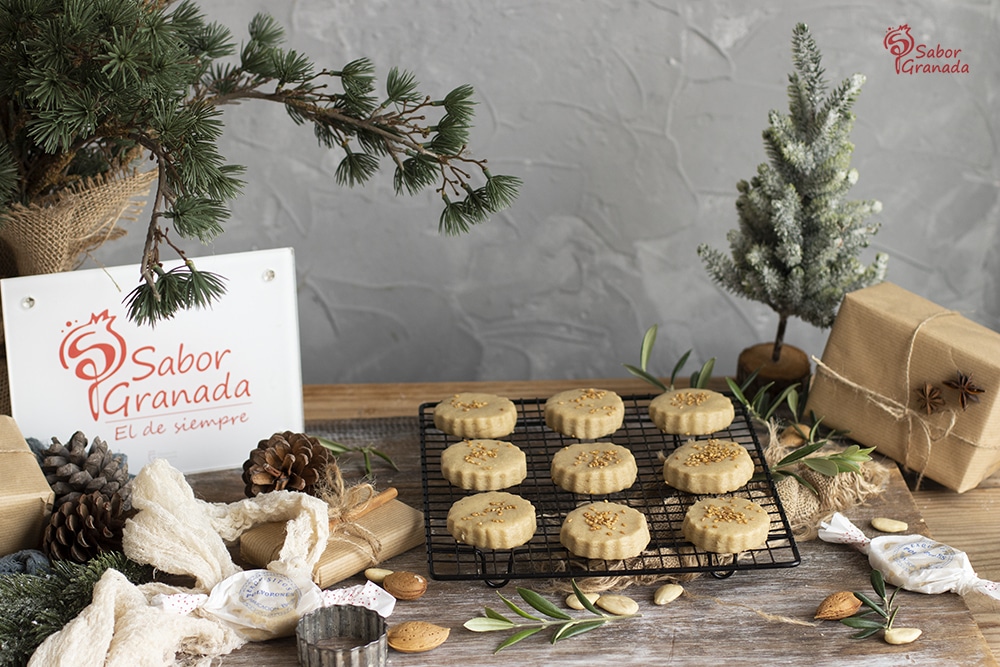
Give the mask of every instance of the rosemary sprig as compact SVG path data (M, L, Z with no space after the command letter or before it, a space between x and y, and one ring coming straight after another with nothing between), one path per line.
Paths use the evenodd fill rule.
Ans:
M596 617L576 618L567 613L539 594L529 589L518 587L516 590L521 599L547 619L527 611L510 599L498 592L498 595L507 608L523 620L513 620L488 606L484 607L484 616L471 619L463 625L467 629L476 632L505 631L515 630L515 632L501 642L494 651L495 654L508 647L551 627L556 626L549 642L553 644L560 640L569 638L597 628L610 621L631 618L633 615L607 615L597 609L576 584L575 580L571 580L573 591L583 607Z
M387 454L369 445L362 447L351 447L335 441L317 436L314 436L320 443L324 447L333 453L335 457L345 454L352 453L360 453L363 457L365 472L367 476L371 477L373 473L373 456L380 458L395 470L399 470L397 466Z
M852 616L840 620L844 624L859 631L850 637L856 639L862 639L872 636L881 630L890 631L900 607L894 604L895 597L900 588L896 587L888 596L883 575L879 570L873 569L870 576L871 584L873 590L879 599L875 600L859 591L853 593L862 603L862 607ZM868 618L874 614L878 618Z

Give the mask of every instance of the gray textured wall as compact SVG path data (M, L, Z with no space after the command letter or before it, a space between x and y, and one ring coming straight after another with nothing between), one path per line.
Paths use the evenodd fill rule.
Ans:
M515 207L461 238L438 237L436 196L393 197L390 172L364 189L342 190L332 177L340 156L320 150L308 129L294 126L280 108L253 102L227 111L223 152L230 160L248 166L246 187L223 237L194 255L293 245L297 256L304 379L308 383L596 377L621 376L621 362L636 362L641 333L652 323L662 325L653 368L665 374L683 351L694 348L692 362L716 355L720 372L732 372L740 348L772 337L777 320L766 307L727 295L712 284L694 251L702 240L726 248L725 233L735 225L735 185L766 159L760 138L770 108L785 109L791 27L805 20L819 43L832 84L858 71L869 77L856 107L854 164L861 176L850 195L883 201L882 227L866 260L878 249L890 253L889 280L996 329L1000 327L1000 161L998 157L1000 73L1000 1L946 0L863 2L824 1L540 0L481 1L455 0L201 0L205 12L240 35L254 12L268 11L287 27L289 44L331 68L363 55L376 61L381 81L392 64L413 70L426 91L442 94L458 83L473 83L479 103L473 146L498 172L520 175L526 185ZM959 49L970 73L898 75L882 41L887 27L908 23L917 42ZM828 333L794 319L787 338L819 356ZM142 230L98 253L102 262L137 262Z

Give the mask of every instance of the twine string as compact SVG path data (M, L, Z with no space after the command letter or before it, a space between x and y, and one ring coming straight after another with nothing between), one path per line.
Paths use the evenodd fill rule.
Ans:
M371 566L380 562L383 548L382 542L374 532L361 525L349 517L362 515L366 507L376 495L374 486L369 483L359 483L348 487L335 460L331 459L324 468L324 478L319 486L319 497L328 504L331 527L329 542L344 545L357 551L367 558Z

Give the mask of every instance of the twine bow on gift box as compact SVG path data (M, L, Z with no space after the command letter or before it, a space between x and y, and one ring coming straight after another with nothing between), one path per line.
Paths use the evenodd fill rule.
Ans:
M362 553L372 565L379 563L383 549L382 542L375 533L356 522L362 517L397 497L397 490L391 487L377 493L372 484L364 482L347 487L336 461L330 461L325 467L325 476L318 489L318 496L328 504L330 532L329 541L343 544Z

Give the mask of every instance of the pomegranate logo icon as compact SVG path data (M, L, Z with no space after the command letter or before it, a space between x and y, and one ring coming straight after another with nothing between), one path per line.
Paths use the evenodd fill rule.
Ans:
M89 322L73 329L64 337L59 350L59 358L63 368L72 371L76 377L89 383L88 396L90 410L94 420L98 420L101 409L100 384L115 374L124 364L126 357L126 343L124 337L112 328L115 318L106 310L99 314L92 314Z
M891 27L887 29L883 42L884 47L895 57L895 66L897 75L901 72L901 64L903 59L914 50L915 45L915 41L910 32L910 28L906 23L895 28Z

